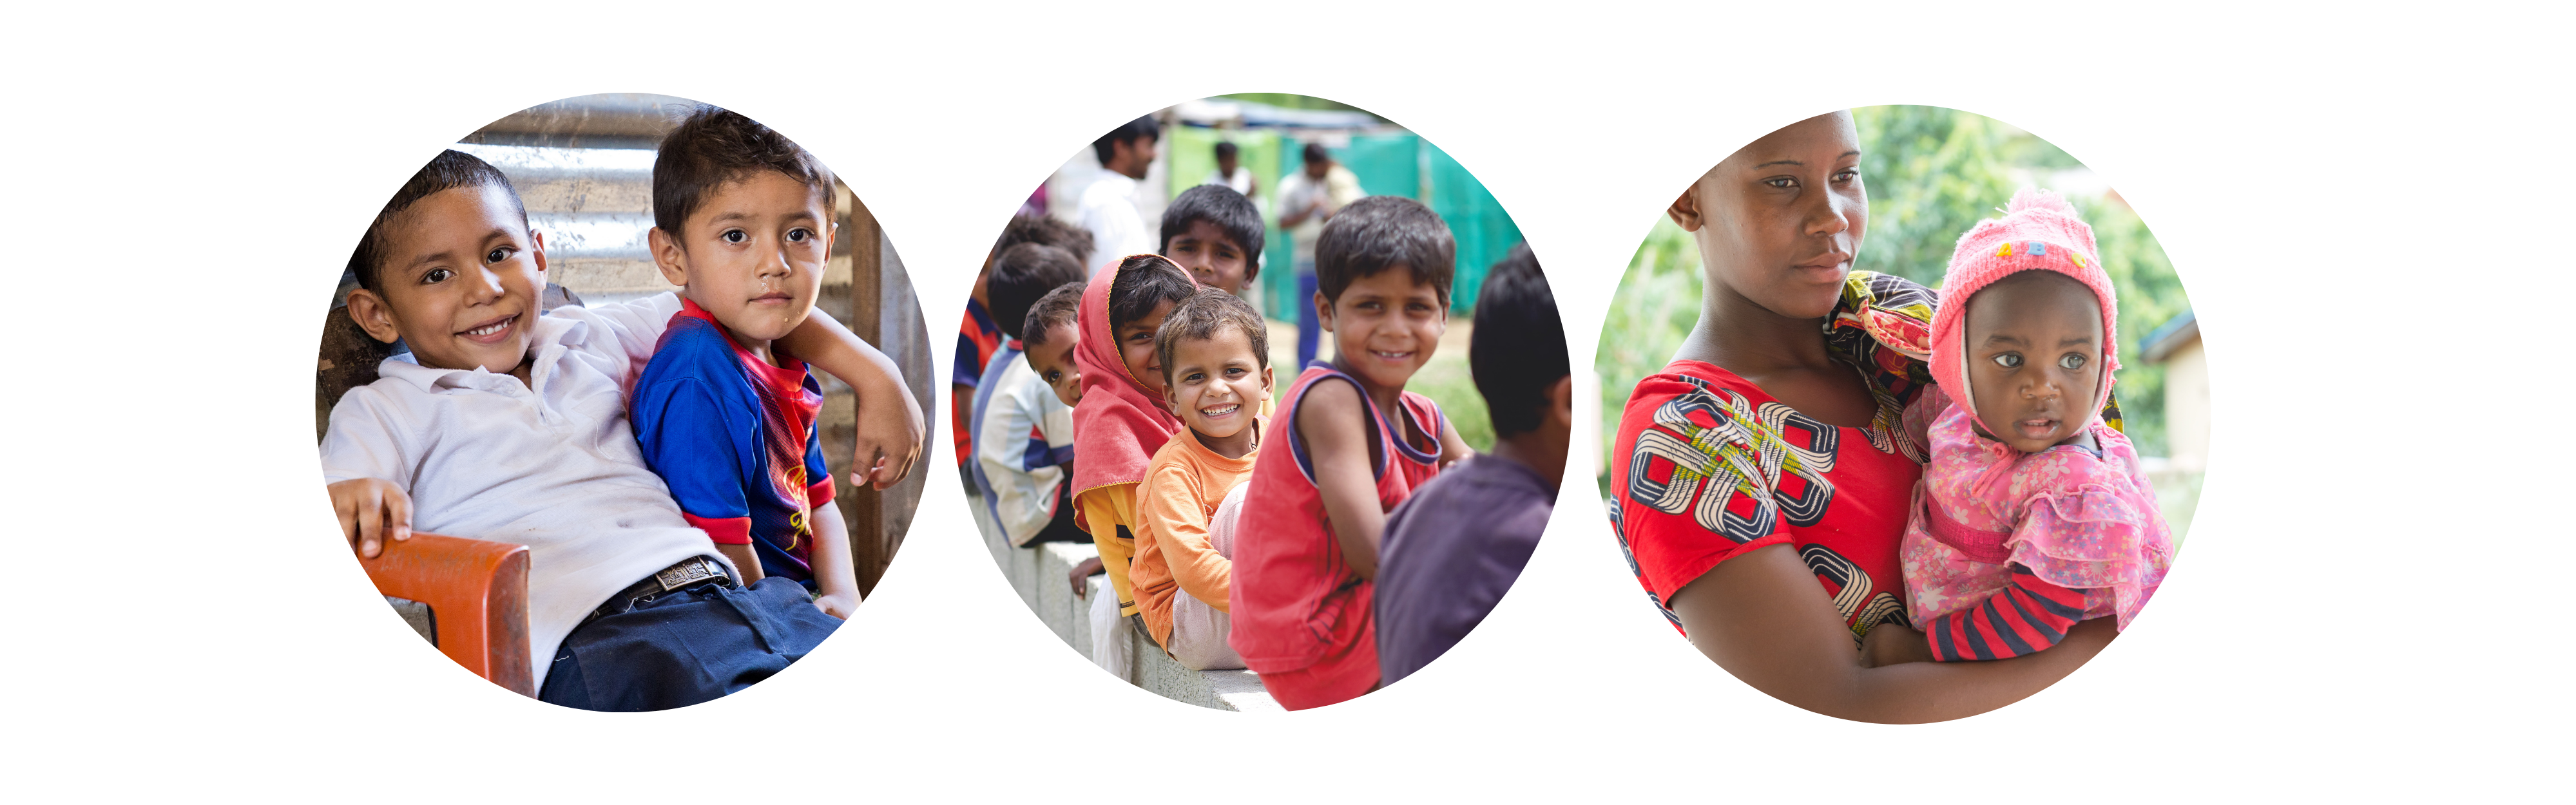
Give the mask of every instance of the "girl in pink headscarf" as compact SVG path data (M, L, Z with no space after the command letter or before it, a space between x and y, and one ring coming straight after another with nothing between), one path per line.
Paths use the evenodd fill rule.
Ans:
M2014 197L2004 218L1984 220L1959 240L1925 346L1937 389L1923 394L1906 413L1905 425L1930 447L1899 554L1910 611L1926 646L1896 646L1900 655L1923 649L1938 661L1991 660L2035 653L2057 644L2077 621L2113 615L2123 630L2162 581L2174 548L2133 446L2117 427L2117 408L2107 408L2116 363L2116 294L2099 264L2091 231L2061 196L2026 189ZM1891 630L1870 638L1911 640L1912 635Z

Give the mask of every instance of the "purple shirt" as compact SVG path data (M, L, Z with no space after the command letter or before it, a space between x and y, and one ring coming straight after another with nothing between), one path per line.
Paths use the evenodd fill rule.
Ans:
M1374 604L1382 684L1391 684L1435 660L1476 627L1516 580L1546 527L1556 491L1531 469L1512 460L1479 454L1439 474L1389 514L1382 545Z

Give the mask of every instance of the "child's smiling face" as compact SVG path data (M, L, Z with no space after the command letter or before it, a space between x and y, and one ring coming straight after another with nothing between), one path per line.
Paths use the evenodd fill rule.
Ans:
M1273 377L1244 332L1234 327L1220 327L1207 339L1176 339L1170 364L1167 397L1184 424L1201 437L1201 443L1233 458L1249 448L1249 429L1262 402L1271 397Z
M686 287L682 292L763 356L768 343L787 334L803 322L817 298L835 230L822 191L776 170L759 170L718 187L687 217L676 237L657 229L651 234L656 260L668 280Z
M1049 325L1043 344L1035 345L1024 355L1029 368L1048 384L1059 401L1068 406L1078 405L1081 395L1081 373L1074 358L1079 336L1077 327L1072 322Z
M1213 222L1201 218L1192 221L1187 231L1173 237L1165 246L1165 256L1187 271L1202 285L1211 286L1239 295L1246 280L1249 262L1245 250Z
M401 337L421 365L434 368L511 372L527 357L530 332L540 311L536 298L545 266L541 239L530 230L506 188L495 186L456 187L424 197L389 222L376 292L358 291L352 294L351 311L370 335L384 342Z
M1407 266L1392 265L1374 274L1351 281L1338 298L1319 311L1323 329L1333 333L1339 366L1379 389L1399 389L1431 358L1446 327L1447 308L1434 285L1416 282Z
M1165 394L1165 380L1157 357L1156 336L1162 324L1176 305L1172 300L1161 301L1145 316L1121 326L1114 335L1123 362L1130 375L1142 385L1149 394L1159 397Z
M1971 297L1964 317L1966 370L1976 419L1985 435L2023 452L2032 454L2077 439L2092 419L2101 381L2103 315L2098 297L2081 282L2056 272L2033 270L2012 274L1981 289Z
M1867 216L1867 193L1857 169L1860 153L1856 130L1846 111L1794 123L1738 150L1701 177L1668 211L1678 225L1694 233L1710 281L1780 316L1803 319L1824 317L1831 311L1861 243Z

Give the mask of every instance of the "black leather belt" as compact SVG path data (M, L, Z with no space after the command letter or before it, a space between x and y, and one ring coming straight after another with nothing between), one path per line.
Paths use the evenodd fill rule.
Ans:
M731 588L739 585L722 562L709 557L698 556L683 560L657 572L613 595L584 619L583 624L603 617L625 613L662 595L711 584Z

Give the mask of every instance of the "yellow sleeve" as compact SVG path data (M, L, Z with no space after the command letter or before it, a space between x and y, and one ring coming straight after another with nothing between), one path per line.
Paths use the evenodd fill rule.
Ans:
M1121 617L1136 614L1137 609L1128 574L1134 551L1132 524L1137 522L1134 513L1134 494L1138 483L1130 482L1099 487L1078 493L1075 502L1090 532L1119 603Z
M1153 524L1157 538L1155 545L1179 590L1221 611L1227 611L1231 562L1215 550L1210 538L1208 510L1197 478L1187 476L1186 470L1175 468L1171 482L1150 487L1141 500L1141 515Z

